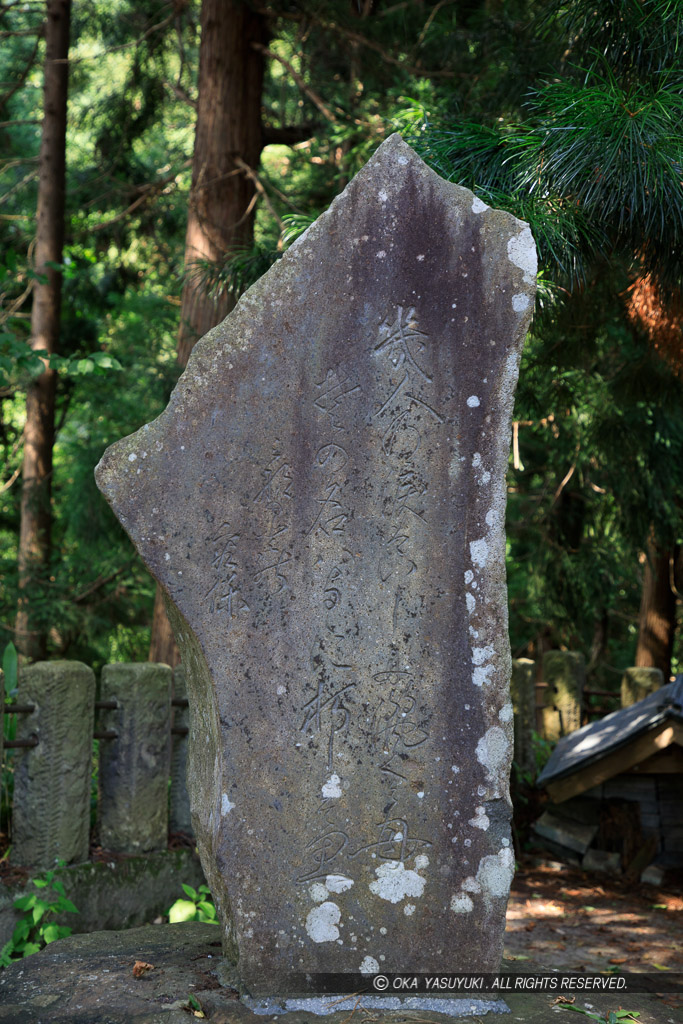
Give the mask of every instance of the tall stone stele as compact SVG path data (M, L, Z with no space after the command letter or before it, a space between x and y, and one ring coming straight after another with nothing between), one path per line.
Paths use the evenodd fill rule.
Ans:
M97 482L165 593L185 668L190 702L189 782L193 824L205 873L217 903L227 952L237 957L242 986L256 998L293 991L297 972L498 970L512 867L508 782L512 737L504 557L505 475L520 351L533 307L537 252L528 226L435 175L398 136L390 137L332 205L196 347L164 414L106 451L97 471Z

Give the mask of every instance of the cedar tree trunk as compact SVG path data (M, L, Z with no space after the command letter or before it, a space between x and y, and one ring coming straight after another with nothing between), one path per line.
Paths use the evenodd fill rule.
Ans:
M254 46L267 44L266 19L240 0L202 0L197 118L185 253L186 273L181 302L181 321L178 340L178 360L184 367L196 341L225 317L234 305L232 297L226 293L214 298L203 289L198 261L222 262L232 249L248 247L252 244L255 194L253 181L248 176L247 169L257 170L263 143L261 120L261 102L263 78L263 56ZM149 659L173 665L178 664L179 656L165 611L162 593L157 585Z
M671 671L671 660L676 623L676 597L671 585L671 560L672 552L668 549L659 549L652 534L648 540L639 618L639 631L635 662L636 667L656 667L662 670L665 682L668 682Z
M39 163L35 268L42 279L34 282L30 346L52 353L56 351L60 326L61 272L48 264L61 264L64 232L66 119L67 115L68 57L71 0L47 0L45 69L44 74L44 108ZM45 659L47 646L47 623L44 616L37 617L33 608L37 598L44 596L44 585L50 573L52 511L51 506L52 458L56 385L56 373L47 367L27 391L18 553L19 597L16 625L16 643L19 650L30 659Z

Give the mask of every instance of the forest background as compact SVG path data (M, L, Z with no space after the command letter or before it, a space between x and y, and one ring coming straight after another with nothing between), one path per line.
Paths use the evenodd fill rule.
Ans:
M592 684L616 691L624 668L637 664L683 671L679 597L683 582L683 335L681 327L681 243L683 236L683 4L678 0L505 0L277 0L266 6L233 0L0 0L0 650L12 640L26 658L70 657L98 667L107 662L177 658L154 584L96 489L92 472L106 447L161 412L194 344L332 200L388 134L398 130L439 173L530 222L540 250L539 298L519 377L508 482L508 575L512 656L539 658L545 649L565 648L585 653Z

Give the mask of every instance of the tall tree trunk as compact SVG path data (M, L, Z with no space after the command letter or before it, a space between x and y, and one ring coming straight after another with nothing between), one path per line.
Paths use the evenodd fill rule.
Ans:
M668 549L658 548L652 533L648 539L639 617L639 631L635 662L636 667L657 667L663 671L665 682L669 679L671 669L671 660L676 623L676 597L671 584L671 564L672 552Z
M241 0L203 0L201 12L201 37L199 66L197 118L185 253L186 279L183 287L177 360L184 366L196 341L225 317L235 303L226 292L216 299L208 295L196 270L197 261L222 262L231 249L250 246L253 240L254 186L244 167L257 170L262 147L261 104L264 68L262 55L253 45L266 45L267 33L264 19Z
M35 268L42 279L34 282L30 346L50 352L56 352L60 326L61 272L54 267L61 263L64 233L66 133L69 35L71 0L47 0L45 69L44 74L44 111L40 149ZM21 653L33 659L45 658L47 646L47 623L33 611L49 574L52 518L51 501L52 461L56 384L56 373L47 367L27 391L21 499L21 515L18 560L20 590L16 623L16 643Z
M221 262L234 248L250 246L253 240L253 226L255 189L248 172L257 168L263 143L261 120L261 102L263 79L263 56L254 46L267 44L266 20L241 0L202 0L197 118L185 253L186 276L182 292L181 319L178 341L178 361L185 366L195 342L223 319L235 303L227 292L215 299L203 287L197 261ZM179 656L165 611L162 592L157 586L149 659L173 665L178 664Z

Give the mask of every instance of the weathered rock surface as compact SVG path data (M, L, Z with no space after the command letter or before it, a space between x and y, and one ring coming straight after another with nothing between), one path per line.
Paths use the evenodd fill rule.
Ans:
M521 347L533 305L536 258L529 227L434 174L394 135L278 264L244 296L230 317L199 342L164 414L107 451L98 469L98 484L166 593L186 671L190 703L190 791L198 849L222 919L225 951L239 957L240 982L255 996L291 992L293 971L497 970L513 859L509 829L508 776L512 745L504 553L505 481L511 413Z
M95 691L95 677L91 668L77 661L54 661L35 664L22 669L18 691L18 703L34 707L33 713L18 716L17 739L38 739L37 746L20 749L15 757L11 861L15 863L45 869L53 867L58 857L70 863L87 859L89 845L91 768Z
M236 993L224 984L228 968L222 959L216 926L190 923L133 929L122 932L101 932L59 940L40 952L0 972L0 1021L9 1024L188 1024L196 1019L190 1012L190 995L198 1002L210 1024L260 1024L273 1018L255 1015L236 998ZM383 1024L470 1022L522 1021L526 1024L545 1024L563 1011L557 1005L557 992L526 991L506 994L504 1002L496 997L475 996L471 1002L476 1011L453 1017L413 1009L381 1013L360 999L353 1015L348 1009L321 1018L300 1010L275 1018L283 1024L347 1024L350 1019ZM581 1008L590 1003L591 1012L604 1016L620 1004L638 1012L639 1024L683 1021L683 1014L669 1001L666 1006L655 996L592 992L567 994ZM153 966L137 979L132 970L138 960ZM528 960L524 962L524 972L549 970ZM498 1012L486 1013L487 1003ZM511 1014L502 1014L506 1003ZM506 965L517 971L519 964Z

